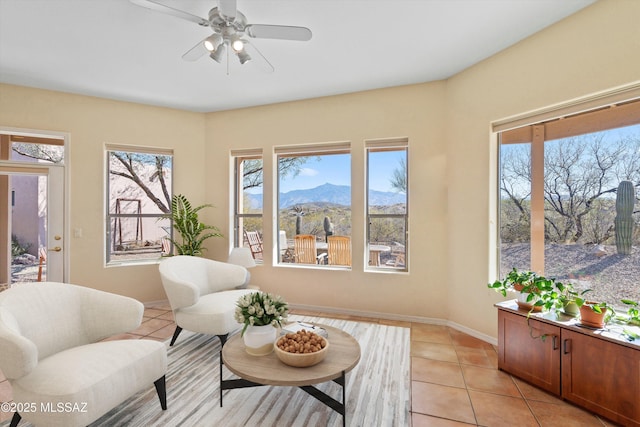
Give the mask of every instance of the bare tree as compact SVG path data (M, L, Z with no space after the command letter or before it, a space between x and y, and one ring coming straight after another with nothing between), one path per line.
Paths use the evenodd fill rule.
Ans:
M171 198L165 178L165 174L170 157L162 155L153 155L112 151L109 156L114 162L110 168L110 175L119 176L130 180L138 186L146 195L150 200L154 202L163 213L171 213ZM157 195L150 189L148 184L143 175L150 165L154 165L154 171L148 176L148 181L152 182L157 179L160 184L162 195Z
M607 203L611 203L619 181L628 179L640 187L640 136L611 142L605 140L606 132L598 132L545 143L544 197L545 201L545 232L547 240L559 242L576 242L584 237L586 230L594 240L608 239L611 235L610 227L604 225L602 213L607 210ZM513 222L529 221L530 215L531 173L529 145L503 147L502 164L500 186L503 203L507 201L520 212L519 218L509 218L509 222L505 227L514 227ZM601 211L597 216L593 210Z
M263 182L263 163L262 159L248 159L243 161L243 190L245 190L262 186ZM279 176L282 178L291 175L294 177L298 175L303 164L307 162L310 157L281 157L278 161L278 166Z
M634 157L629 155L640 148L640 140L636 139L634 144L631 140L606 143L603 132L569 138L553 143L545 143L545 220L549 227L549 233L554 233L556 240L567 242L576 242L583 236L585 229L584 219L597 206L593 203L604 196L615 194L619 181L627 179L640 184L640 162L633 164L628 161Z
M62 162L64 155L63 146L33 143L19 143L15 142L11 144L12 151L35 160L42 160L57 164Z
M394 170L390 181L392 188L399 192L407 194L407 172L406 159L402 157L399 161L399 166Z

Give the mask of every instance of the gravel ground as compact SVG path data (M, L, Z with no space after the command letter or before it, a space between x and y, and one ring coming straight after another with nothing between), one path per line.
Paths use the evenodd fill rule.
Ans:
M545 277L551 277L563 282L571 282L580 290L591 289L588 295L590 299L606 301L610 303L618 304L621 297L640 302L640 248L634 247L630 255L618 255L615 246L576 245L548 244L545 248ZM502 260L501 273L503 278L514 266L520 269L529 269L529 244L508 244L502 246Z

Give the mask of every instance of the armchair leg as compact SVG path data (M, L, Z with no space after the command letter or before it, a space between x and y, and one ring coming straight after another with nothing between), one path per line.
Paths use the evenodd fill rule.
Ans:
M17 427L21 419L21 415L17 412L15 412L12 418L10 423L10 427Z
M166 387L165 376L162 376L162 377L155 381L154 383L162 409L165 410L167 409L166 394Z
M229 334L225 334L223 335L217 335L220 340L221 344L221 346L222 348L225 344L227 340Z
M170 343L170 347L171 345L172 347L175 342L180 333L181 333L182 329L181 327L176 325L176 328L173 335L172 339Z

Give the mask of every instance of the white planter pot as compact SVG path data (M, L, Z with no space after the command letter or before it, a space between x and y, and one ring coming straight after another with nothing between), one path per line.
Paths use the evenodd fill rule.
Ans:
M258 356L270 354L273 350L273 346L276 339L277 329L270 325L266 325L262 326L248 326L243 336L246 352L251 355Z

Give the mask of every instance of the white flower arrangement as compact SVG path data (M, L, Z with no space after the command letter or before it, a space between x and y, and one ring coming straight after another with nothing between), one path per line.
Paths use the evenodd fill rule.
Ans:
M258 326L271 325L274 327L282 327L282 321L287 320L288 310L288 305L280 296L261 292L256 292L242 296L237 300L234 318L237 322L244 324L241 334L242 337L248 326Z

